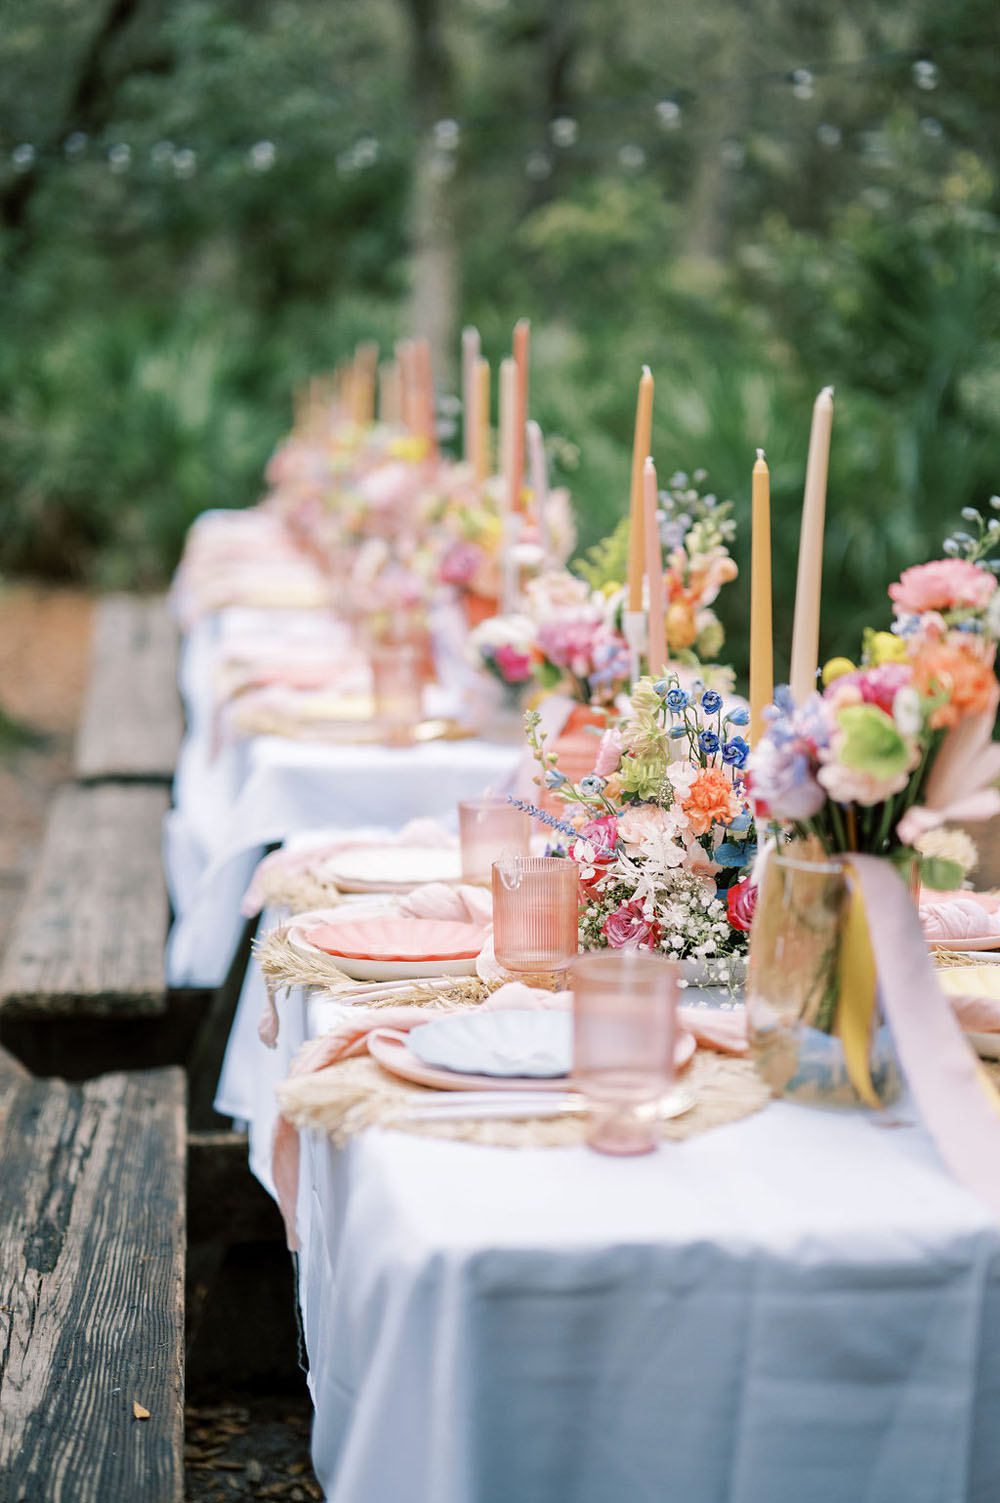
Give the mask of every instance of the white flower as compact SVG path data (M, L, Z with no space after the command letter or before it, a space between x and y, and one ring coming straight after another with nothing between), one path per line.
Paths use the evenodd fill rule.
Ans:
M917 737L922 727L923 720L920 697L917 691L911 684L898 690L893 700L892 710L894 722L901 735L905 737Z

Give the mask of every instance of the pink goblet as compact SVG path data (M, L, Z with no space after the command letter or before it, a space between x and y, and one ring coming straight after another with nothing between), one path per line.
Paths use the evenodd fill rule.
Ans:
M673 1080L678 966L659 953L636 949L591 951L575 959L570 970L574 1015L573 1080L588 1100L588 1145L601 1152L620 1155L638 1154L652 1150L660 1139L657 1106L668 1093Z

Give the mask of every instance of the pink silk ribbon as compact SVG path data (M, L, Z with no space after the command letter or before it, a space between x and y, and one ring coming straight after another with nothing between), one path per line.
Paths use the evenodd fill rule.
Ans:
M1000 1219L1000 1097L976 1059L953 1012L939 986L932 960L922 935L917 910L903 881L889 862L873 856L852 854L848 860L861 890L883 1008L901 1066L925 1124L952 1174Z

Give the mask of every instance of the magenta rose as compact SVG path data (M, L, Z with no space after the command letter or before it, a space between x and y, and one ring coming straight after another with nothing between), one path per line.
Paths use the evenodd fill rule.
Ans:
M750 878L745 878L729 888L727 895L727 916L731 927L742 932L750 930L757 902L758 888L752 883Z
M494 650L494 661L504 680L509 684L523 683L531 677L532 661L530 654L522 651L510 644L502 644Z
M654 919L649 919L644 915L642 903L636 898L623 904L605 919L600 930L610 948L655 948L663 936L662 926Z
M578 833L581 839L590 842L599 855L603 852L614 852L618 834L617 819L615 815L609 814L590 821L581 827Z

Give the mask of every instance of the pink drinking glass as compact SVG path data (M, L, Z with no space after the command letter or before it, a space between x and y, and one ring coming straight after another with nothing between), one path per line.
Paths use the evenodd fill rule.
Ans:
M620 1155L639 1154L653 1150L660 1138L657 1105L668 1093L674 1078L674 1052L678 966L659 953L635 949L611 949L584 953L573 962L570 974L574 1015L573 1080L587 1100L588 1145L601 1152Z
M578 952L579 871L576 861L567 858L519 856L496 860L492 866L494 949L499 964L507 970L518 972L546 972L564 969Z
M394 744L406 744L413 741L416 728L422 717L422 693L417 648L410 642L382 645L372 645L369 650L373 689L375 717L387 742Z
M490 885L493 862L508 854L526 856L530 853L530 817L510 803L506 798L485 796L458 802L458 816L463 880L469 883Z

